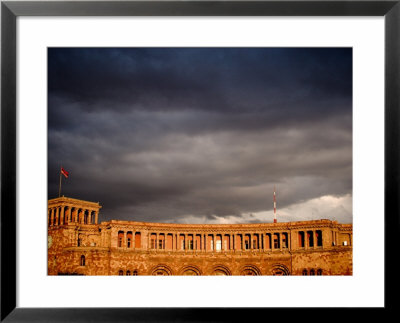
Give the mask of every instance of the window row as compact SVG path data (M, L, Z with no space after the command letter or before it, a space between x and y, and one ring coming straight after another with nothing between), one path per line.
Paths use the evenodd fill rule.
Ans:
M322 269L316 269L318 270L312 269L309 270L309 271L306 269L305 268L302 272L303 277L304 276L309 275L313 276L316 275L321 275L323 274Z
M319 230L314 231L310 230L311 231L299 231L298 234L298 247L301 248L309 247L314 247L315 245L319 247L322 247L323 243L322 242L322 232L323 231Z
M132 272L129 270L127 270L124 274L124 271L123 270L119 270L118 275L120 276L124 276L124 275L128 276L132 275L133 276L137 276L138 274L137 270L133 270Z
M287 231L282 233L265 234L261 233L245 234L183 234L153 233L149 235L149 242L148 244L150 249L173 250L200 250L211 251L234 250L272 249L288 248L289 240Z
M129 231L125 233L124 231L119 231L118 234L118 247L121 248L125 247L128 248L141 248L141 234L142 233L138 232L133 233L132 231Z

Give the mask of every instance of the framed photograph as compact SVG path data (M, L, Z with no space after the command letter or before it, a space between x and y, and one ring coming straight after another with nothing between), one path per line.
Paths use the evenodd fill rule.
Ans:
M237 310L253 316L271 309L376 309L377 316L394 309L393 288L398 282L393 261L399 227L398 189L399 27L400 4L396 1L264 1L54 1L3 1L1 8L1 97L2 178L1 217L1 320L8 321L181 321L236 321Z

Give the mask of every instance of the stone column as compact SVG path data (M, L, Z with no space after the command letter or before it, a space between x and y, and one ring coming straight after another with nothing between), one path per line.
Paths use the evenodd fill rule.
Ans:
M158 239L159 241L159 234L160 233L156 232L155 245L155 249L158 250L159 248Z
M68 225L71 221L71 207L68 206L68 208L66 214L65 213L66 218L66 222Z
M312 230L313 240L313 248L316 248L317 243L316 236L316 231L314 230Z
M213 234L213 245L212 243L213 247L212 249L214 253L216 250L216 234Z
M201 247L202 240L201 233L197 234L199 235L196 234L196 243L197 241L197 235L199 238L198 240L199 242L196 247L196 250L201 251L202 248Z
M62 206L61 209L60 220L60 224L63 225L64 223L64 214L65 206Z
M54 221L53 219L54 215L54 208L51 208L50 211L49 225L52 226Z
M307 230L305 231L304 232L304 249L308 249L308 244L309 246L308 241L308 234Z
M266 239L265 238L266 234L264 233L262 233L263 247L263 251L267 250L266 249Z
M55 220L55 224L58 225L59 215L59 207L57 207L56 210Z
M88 224L92 224L92 210L88 210Z

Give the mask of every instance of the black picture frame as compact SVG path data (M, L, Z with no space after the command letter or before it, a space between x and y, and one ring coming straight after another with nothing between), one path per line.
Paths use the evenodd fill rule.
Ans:
M17 40L16 19L20 16L382 16L385 20L385 174L385 206L385 293L384 308L364 308L371 319L378 318L396 310L397 301L396 292L399 281L395 263L400 224L399 211L399 154L400 64L400 0L358 1L333 1L325 0L303 1L276 1L272 0L250 1L193 1L1 1L1 8L1 249L1 321L8 322L129 322L168 322L209 321L216 322L227 321L231 322L240 320L239 313L254 319L260 315L278 315L282 318L289 314L303 316L306 309L290 308L114 308L16 308L17 291L16 270L16 213L17 199L16 166L17 162L16 149L16 44ZM331 311L346 310L350 316L352 308L325 308L324 317L329 316ZM373 266L373 255L371 255L371 266Z

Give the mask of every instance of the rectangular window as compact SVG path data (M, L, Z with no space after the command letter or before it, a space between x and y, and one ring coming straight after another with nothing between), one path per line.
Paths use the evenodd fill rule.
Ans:
M313 231L309 231L307 232L308 246L310 247L314 247L314 244Z
M304 248L304 232L298 232L299 244L299 248Z
M316 233L317 246L322 247L322 232L321 230L317 230Z
M288 242L287 233L283 233L282 238L282 246L283 248L287 248L288 246Z

